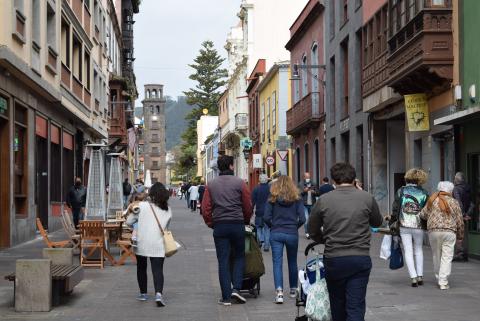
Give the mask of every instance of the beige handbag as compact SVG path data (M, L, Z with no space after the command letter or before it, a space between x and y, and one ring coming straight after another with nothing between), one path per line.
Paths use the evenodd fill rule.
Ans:
M150 202L150 206L152 210L152 214L153 214L160 230L162 234L164 243L165 255L166 257L170 257L177 253L178 249L178 245L173 236L172 232L168 230L164 230L161 225L156 215L153 207L151 203Z

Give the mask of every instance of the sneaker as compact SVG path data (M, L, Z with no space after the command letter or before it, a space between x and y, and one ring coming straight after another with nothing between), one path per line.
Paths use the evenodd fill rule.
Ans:
M269 252L270 251L269 248L264 248L263 251L265 252Z
M147 294L140 294L135 298L139 301L147 301L148 299L148 298Z
M246 303L247 300L240 294L238 290L234 289L232 292L231 297L233 299L237 302L236 303L242 304Z
M414 287L418 287L417 278L412 278L411 281L411 286Z
M156 293L155 300L156 303L158 307L163 307L165 306L165 302L164 301L161 293Z
M440 290L448 290L450 288L448 284L444 285L440 285L439 288L440 286Z
M421 276L417 277L417 282L418 286L423 286L424 284L423 278L424 277Z
M283 291L281 290L277 290L276 298L275 299L275 303L278 304L283 304L284 299L283 296Z
M296 298L297 296L297 289L295 288L291 288L289 294L291 298Z
M227 300L219 299L218 302L219 305L227 306L231 306L231 304L232 306L231 301Z

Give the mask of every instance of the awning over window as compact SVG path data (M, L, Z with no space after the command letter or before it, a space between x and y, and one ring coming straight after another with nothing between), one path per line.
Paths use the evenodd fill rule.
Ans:
M480 106L475 106L477 107L473 107L453 113L447 116L442 117L434 120L434 125L452 125L459 124L479 118L480 118Z

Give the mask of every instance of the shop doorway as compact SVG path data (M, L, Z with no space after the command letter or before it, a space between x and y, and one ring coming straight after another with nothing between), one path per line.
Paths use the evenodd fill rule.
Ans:
M391 207L397 190L404 185L404 177L406 169L405 166L405 121L401 120L387 121L387 184L389 192L388 195L388 204L391 214Z
M10 247L10 184L10 162L9 158L10 154L9 137L9 130L8 121L0 116L0 150L2 151L0 154L0 248Z
M480 219L479 215L480 197L480 154L477 153L473 154L468 154L468 175L467 182L471 185L472 191L472 200L475 204L474 210L472 216L472 218L469 223L468 229L472 231L480 231Z
M48 230L48 212L49 208L48 195L48 183L49 179L48 174L48 140L45 138L37 135L36 138L36 196L37 212L37 216L41 221L44 228Z

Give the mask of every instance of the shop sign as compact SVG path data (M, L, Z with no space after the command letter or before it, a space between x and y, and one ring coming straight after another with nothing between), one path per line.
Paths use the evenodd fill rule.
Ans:
M412 132L421 131L430 131L429 110L427 98L425 94L413 94L404 96L405 102L405 106L406 114L408 122L408 131Z
M263 168L262 159L262 155L260 154L253 154L252 163L253 161L253 168L259 169Z
M7 104L7 100L2 97L0 97L0 114L6 114L7 108L8 107Z

